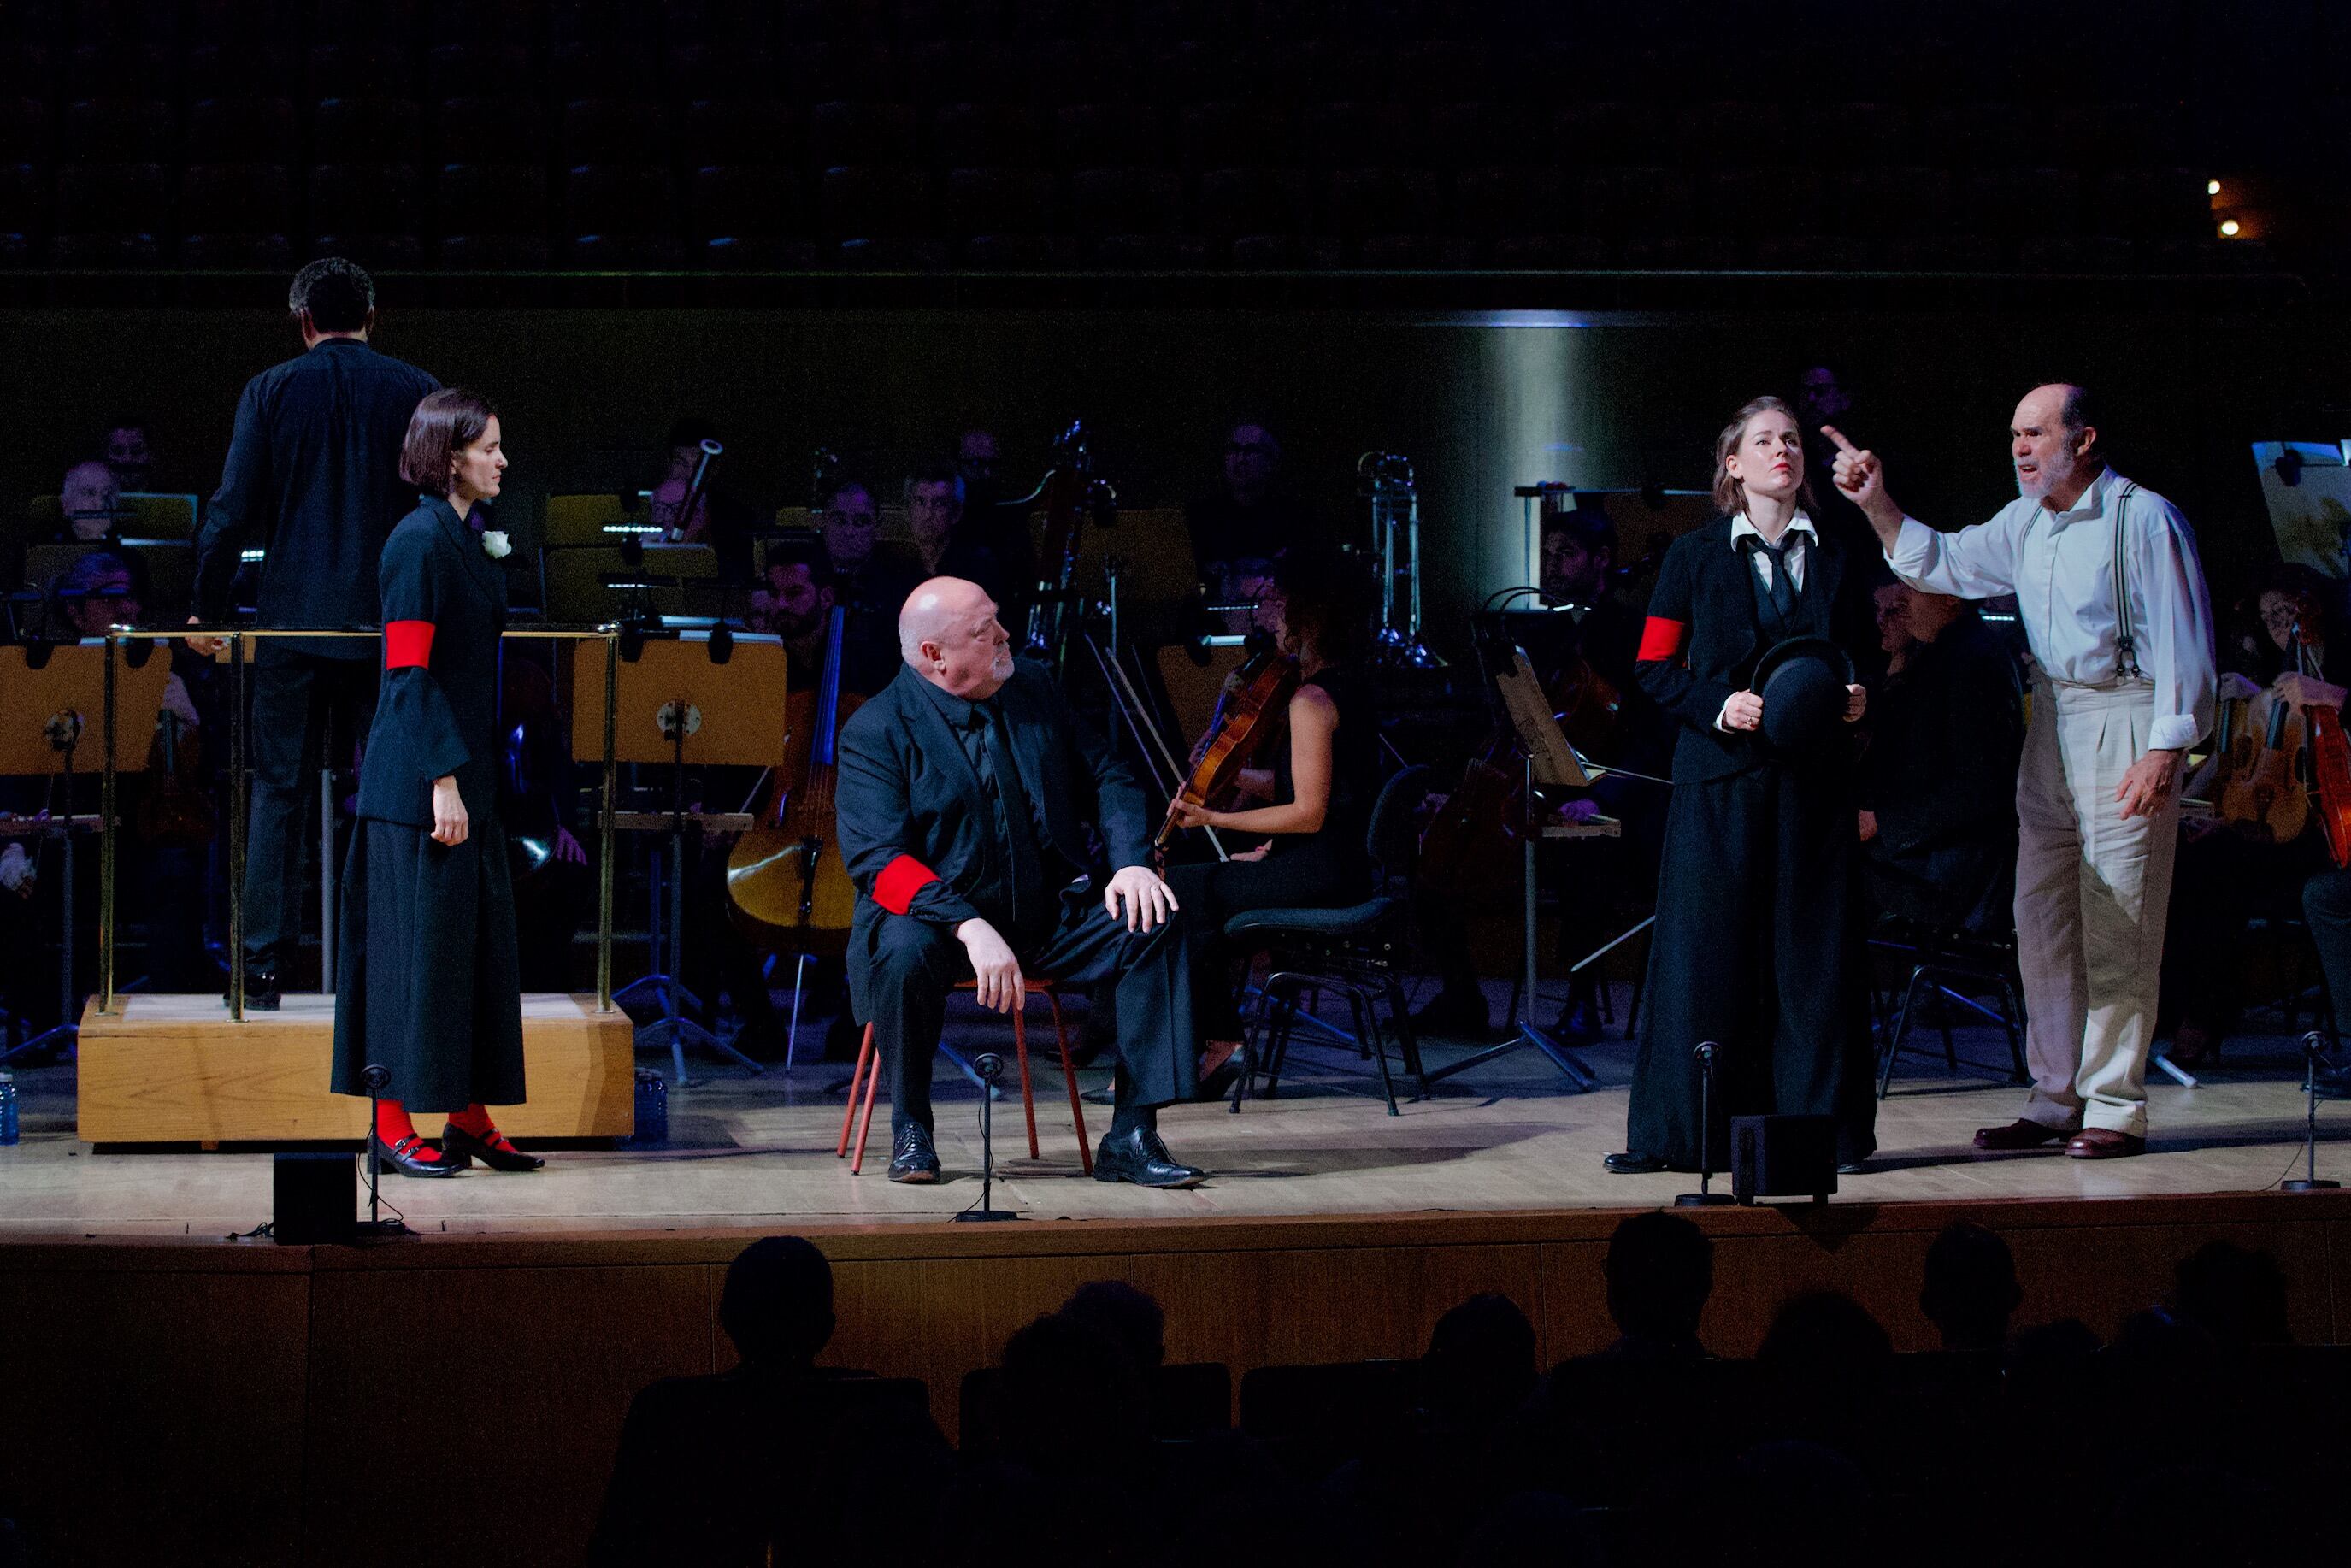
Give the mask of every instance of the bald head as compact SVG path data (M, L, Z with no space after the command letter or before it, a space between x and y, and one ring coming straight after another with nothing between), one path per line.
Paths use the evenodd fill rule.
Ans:
M104 539L113 524L110 514L119 503L120 486L106 464L94 460L78 464L68 471L60 488L60 506L75 538L85 539Z
M997 607L982 587L961 578L935 577L922 583L909 595L898 617L902 657L923 677L955 695L976 701L993 695L1014 673L1008 635L997 618Z

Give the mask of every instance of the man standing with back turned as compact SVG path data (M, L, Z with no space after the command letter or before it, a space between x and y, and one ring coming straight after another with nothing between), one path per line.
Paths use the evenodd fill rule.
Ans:
M2018 788L2020 845L2014 904L2033 1091L2021 1120L1976 1134L1976 1147L1990 1151L2032 1148L2064 1138L2068 1155L2095 1159L2138 1155L2146 1145L2145 1072L2152 1036L2179 817L2179 785L2186 751L2211 725L2216 688L2211 614L2190 528L2176 507L2107 467L2084 388L2052 382L2029 392L2012 415L2011 455L2021 497L1986 522L1943 535L1909 517L1888 497L1879 460L1826 427L1838 447L1834 481L1866 514L1895 572L1915 589L1974 600L2014 591L2036 668Z
M402 443L415 406L440 384L434 377L368 346L376 319L372 279L355 264L332 256L309 263L293 279L287 304L307 351L251 379L239 400L230 450L198 544L193 622L221 625L235 612L230 588L249 541L265 548L256 601L259 627L378 627L378 568L386 537L416 499L397 475ZM364 737L372 715L381 657L373 639L260 639L254 661L250 726L252 776L244 890L245 1007L276 1009L285 965L298 936L303 862L299 825L314 798L303 784L319 766L330 713L339 748ZM216 652L218 640L197 640L199 652Z

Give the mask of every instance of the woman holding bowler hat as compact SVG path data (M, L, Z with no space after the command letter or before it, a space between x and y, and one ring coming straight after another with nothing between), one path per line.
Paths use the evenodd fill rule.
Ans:
M1866 701L1844 649L1871 643L1868 568L1820 531L1810 516L1801 430L1788 404L1766 396L1740 408L1716 441L1713 496L1723 515L1674 542L1662 562L1635 665L1642 686L1678 724L1656 927L1625 1151L1606 1157L1618 1174L1698 1169L1709 1144L1714 1166L1725 1164L1729 1116L1768 1112L1835 1115L1840 1166L1855 1168L1876 1148L1864 973L1855 927L1857 864L1852 729ZM1716 1044L1709 1125L1702 1132L1700 1042Z

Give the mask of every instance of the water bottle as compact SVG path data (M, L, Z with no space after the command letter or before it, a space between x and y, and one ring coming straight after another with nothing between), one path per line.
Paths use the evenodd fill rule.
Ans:
M16 1145L20 1140L19 1103L16 1083L12 1073L0 1071L0 1145Z
M633 1145L646 1145L665 1143L668 1132L667 1083L658 1073L650 1070L641 1069L636 1073L634 1094L634 1130L628 1142Z

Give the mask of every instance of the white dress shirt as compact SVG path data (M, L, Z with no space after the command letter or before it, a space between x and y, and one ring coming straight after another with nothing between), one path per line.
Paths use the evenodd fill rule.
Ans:
M1805 512L1797 511L1781 538L1788 546L1787 559L1793 589L1801 593L1806 580L1809 550L1818 537L1817 528ZM1729 538L1733 551L1740 549L1743 538L1764 538L1761 531L1742 511L1732 517ZM1767 594L1773 585L1774 559L1768 549L1752 551L1755 571Z
M1809 553L1818 537L1817 529L1807 514L1798 510L1781 537L1787 547L1786 559L1794 591L1802 592L1807 578ZM1750 552L1754 571L1767 595L1773 586L1775 558L1769 548L1760 548ZM1740 550L1744 538L1765 538L1761 531L1742 511L1732 517L1729 538L1733 551ZM1729 704L1727 699L1723 710L1718 714L1714 727L1724 734L1732 732L1725 720Z
M2156 711L2149 736L2150 749L2185 749L2210 730L2217 685L2211 614L2191 530L2172 504L2141 486L2119 499L2126 480L2107 468L2065 512L2052 512L2038 500L2019 497L1986 521L1946 535L1906 517L1887 560L1896 574L1916 589L1972 600L2015 592L2031 651L2044 675L2064 685L2109 686L2120 678L2113 572L2117 506L2126 534L2126 577L2138 668L2153 682Z

